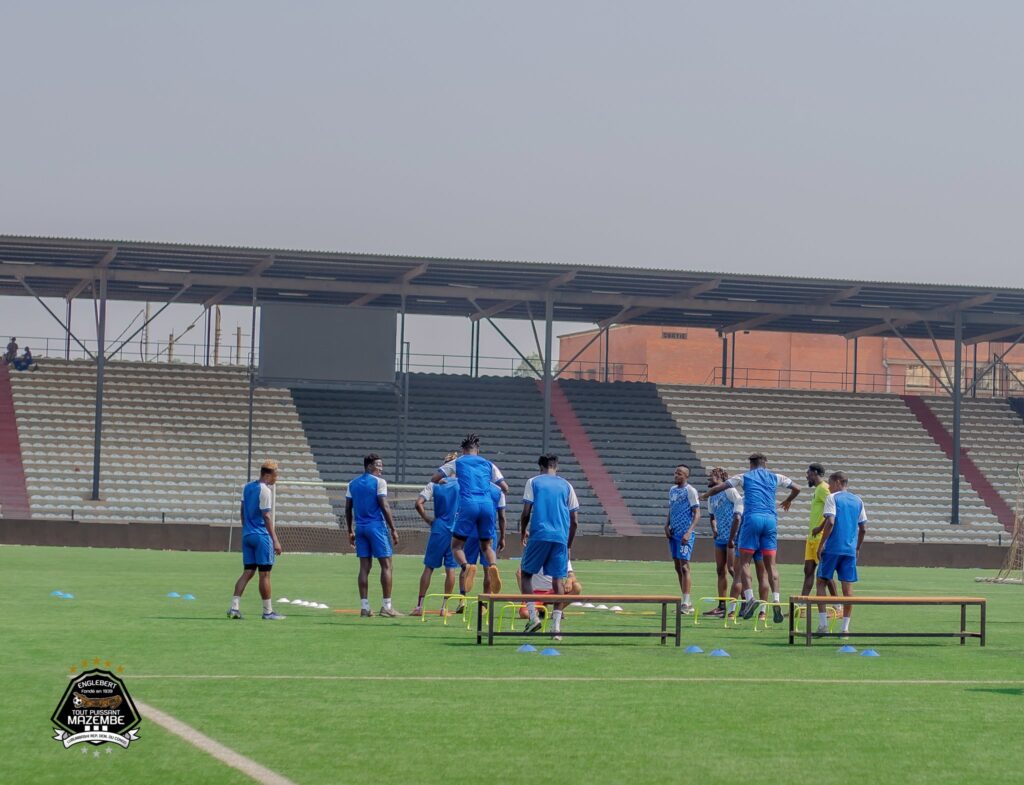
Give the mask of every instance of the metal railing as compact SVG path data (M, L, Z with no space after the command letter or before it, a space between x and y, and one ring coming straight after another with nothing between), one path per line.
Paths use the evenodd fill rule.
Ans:
M854 392L854 376L852 372L808 369L732 368L715 366L705 379L704 385L743 388L780 389L794 389ZM856 392L922 395L946 395L947 391L932 377L910 377L903 373L858 372L856 376ZM978 385L974 385L973 366L963 368L963 389L966 396L1000 398L1024 393L1024 376L1019 369L1010 368L1003 363L997 363L996 367L983 374L979 368Z
M167 340L150 340L147 347L140 339L125 346L107 358L113 360L166 363L205 364L207 346L203 343L171 342ZM19 354L28 346L31 350L34 358L81 359L89 357L86 352L72 340L69 351L64 337L18 336ZM220 345L218 365L247 366L249 358L249 335L243 333L240 351L236 340ZM98 345L96 339L83 339L82 344L95 355ZM118 341L107 341L107 351L118 346ZM214 349L210 346L210 364L214 364Z
M425 353L410 353L407 357L407 369L412 372L471 375L474 366L470 355ZM476 369L478 375L513 377L540 378L543 364L536 356L530 357L533 367L519 357L481 356ZM553 365L552 373L564 379L589 379L603 381L606 377L605 365L601 362L581 361L577 360L564 366L556 361ZM607 381L648 381L648 365L641 363L609 363L607 371ZM399 368L400 357L396 353L396 369Z

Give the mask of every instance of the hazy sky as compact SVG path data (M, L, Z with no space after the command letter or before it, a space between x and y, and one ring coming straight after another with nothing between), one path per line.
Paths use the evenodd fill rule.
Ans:
M0 145L0 232L6 233L767 272L901 280L1024 285L1020 251L1024 181L1020 78L1024 70L1024 6L1011 2L705 3L521 2L517 3L11 2L0 4ZM0 300L0 330L35 336L60 332L33 300ZM467 351L469 330L460 319L448 330L433 320L416 326L413 351ZM182 306L154 330L162 335L193 320L198 308ZM484 352L511 355L485 326ZM113 312L123 325L137 309L124 305Z

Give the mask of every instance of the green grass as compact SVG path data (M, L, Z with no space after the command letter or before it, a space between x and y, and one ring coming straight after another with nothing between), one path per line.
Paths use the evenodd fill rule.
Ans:
M515 653L519 639L500 639L495 648L480 647L458 622L444 628L438 619L373 619L281 606L290 617L282 623L262 623L254 583L243 600L244 622L223 618L240 564L237 555L49 548L3 547L0 552L4 591L1 719L7 750L0 780L13 783L242 783L250 780L144 719L139 741L126 750L104 745L98 758L52 741L49 721L71 666L97 657L123 667L131 694L300 784L359 783L557 782L561 784L723 782L756 776L790 783L855 782L942 783L1023 781L1018 756L1024 701L1024 588L975 584L976 570L861 568L861 592L875 594L974 594L989 596L989 646L938 639L854 639L853 645L878 649L881 658L837 655L838 641L789 648L784 631L721 630L720 622L684 623L684 643L729 650L730 659L693 655L643 639L566 639L557 658ZM284 555L274 575L274 596L303 597L338 607L357 607L354 557ZM579 562L576 567L587 592L671 593L675 577L669 563ZM957 609L858 608L854 630L955 629ZM591 612L567 618L567 629L653 626L655 618ZM419 559L396 559L396 605L407 612L414 598ZM713 593L713 567L695 564L695 597ZM783 596L800 589L799 568L785 567ZM171 590L196 594L194 603L164 597ZM48 595L55 588L75 593L76 599L64 602ZM380 585L370 584L376 610Z

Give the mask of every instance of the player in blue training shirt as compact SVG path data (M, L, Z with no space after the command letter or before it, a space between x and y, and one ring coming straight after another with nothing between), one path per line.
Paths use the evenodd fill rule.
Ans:
M278 472L277 461L267 460L261 466L259 480L248 483L243 490L241 508L243 571L236 582L232 599L227 615L231 619L242 619L240 601L245 588L255 573L259 572L259 590L263 605L262 620L280 620L287 617L273 612L270 574L275 562L275 556L283 552L275 530L271 487L276 483Z
M744 511L742 519L741 536L738 545L740 552L741 577L743 584L744 602L740 615L746 619L751 618L759 604L750 587L748 566L756 551L760 550L763 556L774 603L779 603L779 578L776 563L778 518L776 508L777 489L781 486L790 490L789 496L777 506L788 512L792 502L800 492L800 488L789 477L771 472L766 467L767 459L762 453L754 453L749 458L750 471L733 477L710 488L701 498L706 499L730 488L743 488L744 498ZM781 607L776 604L773 608L774 623L782 624L784 617Z
M726 597L730 589L729 578L733 576L734 546L743 509L743 501L736 488L731 488L708 499L709 515L714 538L718 597ZM707 481L709 487L728 479L728 474L724 468L712 468ZM725 601L719 600L718 607L708 611L703 615L714 617L724 617L727 611Z
M558 595L565 593L565 580L568 574L569 549L574 539L578 524L577 515L579 503L572 485L557 474L558 458L552 454L544 454L537 460L542 473L528 479L524 491L520 522L522 550L520 588L524 594L532 593L532 576L542 571L552 579L552 593ZM527 602L529 621L524 632L531 633L540 629L541 624L534 602ZM564 605L556 602L552 615L552 630L555 640L560 640L560 627Z
M422 616L422 603L429 589L433 571L443 565L445 569L444 594L452 594L455 586L457 563L451 550L451 534L458 511L459 489L457 477L439 485L429 481L420 493L415 503L415 509L420 516L431 528L423 559L424 569L421 575L418 599L415 608L411 611L410 616ZM433 501L433 518L425 512L425 503ZM458 456L453 452L445 456L444 463L453 460ZM442 615L447 614L446 603L442 603L441 610Z
M466 541L473 533L479 538L481 553L492 591L500 593L501 581L496 564L496 555L492 546L496 521L496 511L490 489L491 485L496 485L503 493L508 493L508 486L497 466L479 455L480 439L476 434L469 434L461 444L463 454L456 459L442 465L430 480L437 484L446 478L457 477L459 481L459 512L453 532L451 547L455 558L461 569L459 578L460 592L465 594L468 562L465 552Z
M838 471L830 475L828 481L830 493L826 498L824 508L824 528L818 550L817 595L825 596L828 583L837 572L843 595L847 597L853 596L853 583L857 582L857 560L864 537L868 520L864 504L860 497L847 490L848 478L844 472ZM853 607L848 603L843 610L842 634L848 633ZM819 604L819 633L828 631L825 604Z
M506 528L506 499L505 495L498 486L491 484L491 497L495 507L497 526L496 544L494 548L495 554L495 570L497 570L497 560L498 556L505 546ZM464 581L464 593L468 594L472 592L477 571L477 563L483 560L479 537L475 533L468 536L463 550L467 560L467 566ZM492 571L484 570L483 593L497 592L492 586L491 576ZM461 600L455 613L462 613L464 609L464 604ZM501 582L499 577L498 585L500 588Z
M392 606L392 560L393 546L398 544L398 536L387 500L387 484L382 475L383 463L379 455L371 454L364 457L364 473L350 481L346 494L346 520L350 543L356 547L356 553L360 560L358 585L361 602L360 617L369 617L373 616L368 599L368 582L374 558L378 559L381 569L381 584L383 592L383 603L379 615L386 617L397 617L402 615Z
M691 592L692 582L690 566L696 528L700 518L700 510L698 492L688 482L690 471L686 465L678 465L674 473L674 485L669 488L669 510L665 527L665 533L669 543L669 551L675 567L682 595L682 613L687 615L695 612L691 602Z

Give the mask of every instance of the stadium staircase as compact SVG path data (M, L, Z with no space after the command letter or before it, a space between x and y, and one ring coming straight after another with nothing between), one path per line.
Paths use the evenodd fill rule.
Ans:
M12 394L9 365L0 361L0 517L17 518L30 518L30 507Z
M747 470L747 455L756 450L767 454L770 468L788 475L803 487L808 463L821 461L829 472L840 468L849 474L851 489L863 497L871 520L867 539L890 542L997 543L1004 527L966 480L961 482L961 527L949 525L950 463L897 395L859 394L786 390L741 390L710 387L662 385L660 391L680 427L706 466L721 465L733 474ZM779 518L782 538L804 539L807 529L807 501L802 497L790 513Z
M308 439L324 480L346 482L362 471L362 457L371 451L380 454L385 462L385 475L391 482L422 486L437 469L446 451L457 450L465 434L476 431L481 437L481 453L501 467L511 488L508 517L510 529L514 529L521 507L521 495L526 479L536 474L541 445L543 400L534 382L524 378L482 377L412 373L409 378L409 405L404 478L395 465L401 399L396 392L376 390L292 390ZM575 486L581 504L580 519L582 533L608 533L609 520L556 423L552 425L550 449L560 456L560 473Z
M248 374L244 369L171 364L108 362L105 384L101 501L90 501L93 447L96 370L92 361L41 360L36 371L12 376L12 389L32 517L77 520L175 522L237 524L240 492L247 475ZM257 388L254 400L254 465L267 456L280 461L282 481L320 482L319 475L288 390ZM335 524L335 519L322 487L289 488L286 505L278 492L278 524Z
M569 449L579 463L582 470L618 534L625 536L642 534L641 530L589 437L562 388L560 381L552 384L552 415L564 435ZM538 386L543 392L543 382L537 381Z
M566 380L558 383L618 490L643 533L662 535L667 515L667 499L675 467L682 462L691 467L690 482L700 491L707 489L704 465L683 436L658 393L657 386L649 383ZM702 533L710 533L710 526L705 515L700 526Z
M1015 498L1020 489L1015 466L1024 462L1024 424L1006 401L995 399L989 400L967 399L962 402L961 415L961 472L1008 531L1013 531ZM953 440L952 436L953 412L952 402L948 397L928 396L903 396L904 401L947 456L953 458Z

